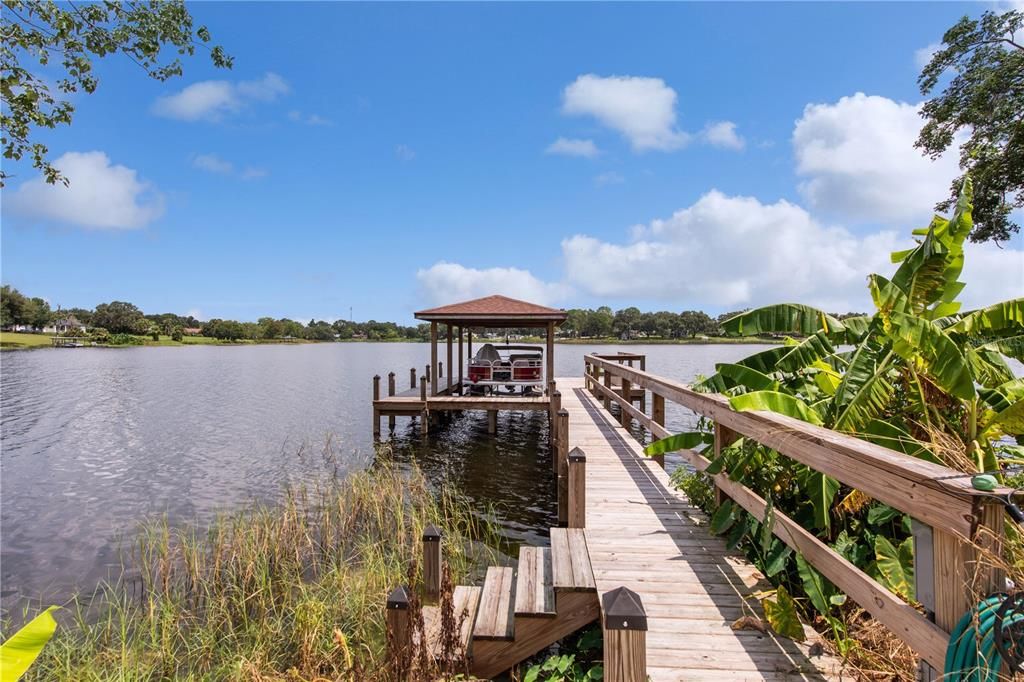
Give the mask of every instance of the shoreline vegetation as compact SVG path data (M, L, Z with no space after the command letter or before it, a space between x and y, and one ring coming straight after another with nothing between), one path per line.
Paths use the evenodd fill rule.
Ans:
M117 348L144 347L282 345L293 344L350 343L429 343L425 340L404 338L384 339L372 339L364 338L321 340L295 338L289 339L241 339L229 340L198 336L186 336L177 341L166 335L160 335L155 341L150 337L133 334L134 342L120 343L104 343L91 341L89 337L82 337L82 342L88 347ZM725 345L748 344L778 344L784 342L779 337L743 337L650 338L619 339L614 337L586 338L557 338L555 343L569 345ZM0 331L0 351L29 350L54 347L51 340L57 334ZM543 343L543 337L519 337L511 340L520 343ZM504 343L504 338L483 338L482 342Z
M72 600L56 613L61 627L23 680L123 679L124 670L132 671L132 679L393 680L393 662L387 657L384 598L396 585L419 585L423 529L432 524L443 530L447 586L464 582L494 560L498 537L496 526L449 488L433 489L418 467L395 464L383 448L370 468L338 478L327 476L314 487L287 489L281 504L255 506L217 518L211 525L170 526L165 519L146 522L124 564L121 580L100 585L94 594ZM436 671L425 669L407 679L437 679Z

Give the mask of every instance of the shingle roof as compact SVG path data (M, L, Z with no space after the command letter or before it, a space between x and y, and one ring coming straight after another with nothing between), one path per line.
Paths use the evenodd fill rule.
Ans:
M484 318L498 320L505 319L514 320L521 319L564 320L567 314L564 310L539 305L501 295L494 295L415 312L415 317L421 319L464 318Z

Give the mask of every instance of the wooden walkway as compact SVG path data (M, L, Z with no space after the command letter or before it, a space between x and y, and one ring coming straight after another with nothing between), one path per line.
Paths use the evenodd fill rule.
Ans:
M624 585L639 594L648 617L647 668L651 680L752 680L843 679L837 659L809 653L818 648L816 632L807 627L808 641L802 644L753 629L733 629L734 622L746 615L762 616L757 592L771 588L755 568L708 531L706 517L674 489L665 470L643 455L641 446L584 387L582 378L558 378L563 408L569 412L569 447L579 447L586 453L586 537L598 595Z

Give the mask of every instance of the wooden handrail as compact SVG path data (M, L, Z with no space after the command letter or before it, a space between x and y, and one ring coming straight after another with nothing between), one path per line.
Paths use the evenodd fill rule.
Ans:
M952 625L950 616L964 612L969 596L964 580L971 553L962 551L981 525L997 532L1001 525L1001 510L991 494L973 490L967 477L955 477L959 472L846 435L770 412L734 412L724 395L697 393L685 385L593 355L586 355L585 387L603 398L606 406L617 402L623 414L635 419L658 438L671 434L661 423L633 406L630 397L610 389L610 375L619 376L623 384L641 387L715 421L717 429L752 439L814 469L828 475L932 526L935 536L948 546L950 557L936 555L935 577L936 585L935 623L834 551L831 547L776 508L774 514L773 534L808 560L816 569L905 642L926 661L941 671ZM764 498L722 472L711 477L717 489L762 523L767 510ZM680 452L698 472L707 469L711 460L696 451L685 450ZM593 368L604 371L603 385Z

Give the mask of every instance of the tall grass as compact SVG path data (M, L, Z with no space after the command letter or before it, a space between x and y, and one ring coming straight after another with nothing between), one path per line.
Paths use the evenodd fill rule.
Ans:
M72 606L72 623L62 628L25 679L38 680L373 680L389 678L383 605L388 591L399 584L417 584L422 530L430 523L444 529L445 557L452 581L461 581L491 557L487 546L494 546L496 529L475 515L465 500L447 491L433 492L418 469L402 470L386 461L315 489L290 489L281 504L255 507L217 520L204 532L195 527L175 528L163 521L146 524L128 561L131 567L119 584L102 586L99 600Z

